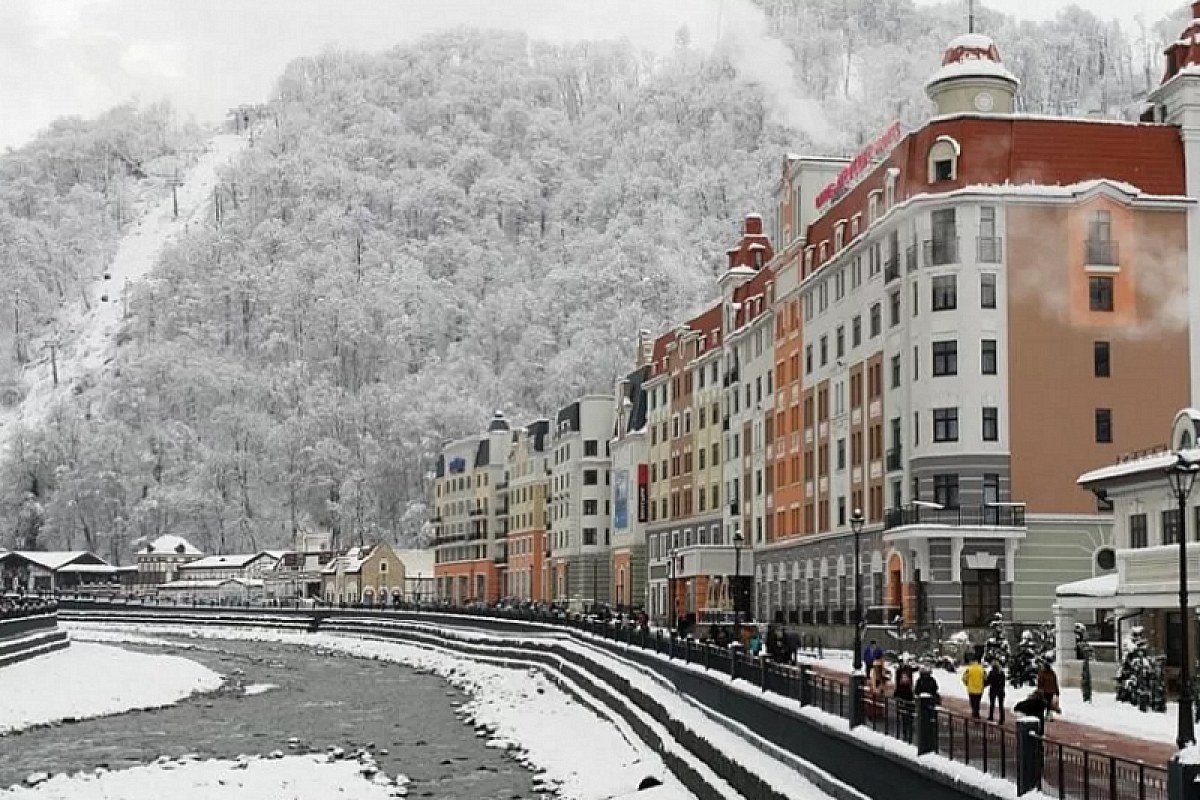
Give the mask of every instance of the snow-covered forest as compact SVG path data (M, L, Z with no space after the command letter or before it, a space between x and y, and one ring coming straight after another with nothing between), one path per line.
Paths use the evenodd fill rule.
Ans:
M742 81L735 50L700 51L681 29L675 52L651 56L620 43L550 45L505 32L454 31L378 54L331 52L293 62L279 80L270 118L248 153L222 176L210 225L181 239L130 302L119 355L90 386L82 386L37 430L21 431L0 471L0 545L89 549L116 558L137 538L169 531L190 537L209 553L282 545L297 525L330 527L343 542L417 537L425 521L431 461L444 439L476 432L497 407L519 421L548 413L584 391L610 391L615 376L630 369L635 333L676 323L716 297L716 274L746 212L766 212L783 153L813 149L802 136L778 127L760 89ZM196 131L170 123L170 110L156 106L88 123L63 122L29 146L0 158L0 297L21 289L22 332L13 318L17 306L0 308L3 403L19 399L24 342L53 333L50 317L110 256L124 221L113 196L114 174L149 192L127 161L185 160ZM918 9L906 0L760 0L772 27L795 52L800 92L820 100L848 152L897 116L912 125L929 112L921 87L963 22L960 4ZM1159 72L1141 64L1177 22L1130 34L1075 8L1049 24L1020 23L984 12L978 26L994 35L1008 64L1024 81L1026 111L1128 114ZM87 146L129 129L120 164L111 163L116 147Z

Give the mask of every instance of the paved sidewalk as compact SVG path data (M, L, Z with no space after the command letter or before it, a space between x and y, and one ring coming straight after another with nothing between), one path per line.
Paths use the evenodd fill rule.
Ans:
M1088 725L1053 718L1046 723L1046 735L1050 738L1068 745L1075 745L1134 761L1143 761L1154 766L1165 766L1177 750L1173 744L1152 741L1125 735ZM968 702L959 698L943 698L942 706L949 710L967 716L971 714ZM847 685L849 674L818 665L812 665L815 673ZM1013 729L1015 716L1009 708L1005 727Z

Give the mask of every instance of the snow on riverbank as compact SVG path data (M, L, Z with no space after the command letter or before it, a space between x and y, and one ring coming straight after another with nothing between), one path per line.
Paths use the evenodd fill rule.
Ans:
M69 648L0 668L0 734L66 719L80 719L171 705L196 692L212 691L221 687L222 679L219 674L197 663L175 656L138 653L100 644L73 642Z
M335 656L349 655L391 661L440 675L470 696L459 711L489 737L489 746L521 751L525 762L544 771L538 785L556 788L563 800L600 800L633 792L644 777L653 776L665 782L672 797L691 798L690 794L675 780L658 755L638 739L625 722L603 708L580 704L538 671L525 668L503 668L468 660L454 654L399 643L375 641L325 634L306 634L266 629L219 628L193 628L189 626L154 626L154 632L161 635L183 635L195 638L264 641L311 646ZM124 636L132 641L145 640L136 626L73 624L65 626L80 639L98 635L110 640Z
M332 761L322 756L295 756L278 759L249 759L242 761L170 761L118 771L57 776L32 787L15 787L0 791L3 800L98 800L103 797L124 800L267 800L284 797L288 800L325 800L329 798L350 796L358 800L389 800L401 794L387 783L369 779L362 774L363 766L356 761Z
M1109 692L1094 691L1092 703L1084 703L1079 687L1062 687L1060 703L1063 713L1054 717L1075 724L1158 742L1174 743L1176 737L1177 703L1169 703L1165 713L1141 712L1134 706L1116 701L1115 695ZM969 698L961 679L961 670L954 674L941 670L933 670L942 696L957 698L965 701ZM820 660L801 655L799 660L833 671L847 673L851 672L852 662L849 658L827 657ZM1005 706L1010 709L1033 691L1033 686L1019 687L1007 686Z

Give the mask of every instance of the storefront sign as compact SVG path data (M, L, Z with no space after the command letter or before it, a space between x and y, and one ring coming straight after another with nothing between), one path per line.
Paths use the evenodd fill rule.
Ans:
M884 133L865 147L839 174L836 179L824 188L816 197L817 210L823 210L830 204L835 202L848 192L866 173L889 154L902 137L901 125L897 120Z

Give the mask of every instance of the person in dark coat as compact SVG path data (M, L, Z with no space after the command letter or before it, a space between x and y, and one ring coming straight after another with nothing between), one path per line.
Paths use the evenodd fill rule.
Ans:
M941 700L940 695L940 687L929 665L922 665L914 689L916 696L929 695L933 700L935 705L940 705Z
M1042 660L1039 666L1037 678L1037 687L1047 707L1048 711L1061 713L1058 700L1060 691L1056 674L1048 661Z
M1034 717L1039 721L1039 726L1044 726L1046 716L1049 706L1040 691L1035 690L1027 697L1014 705L1014 711L1019 714Z
M896 668L895 684L892 697L901 702L897 703L897 713L900 719L902 738L906 741L911 741L912 735L912 723L915 710L915 699L913 673L913 665L906 659Z
M1003 668L998 660L993 660L986 679L989 701L989 722L995 721L995 712L999 705L999 724L1003 725L1005 721L1005 705L1006 675Z

